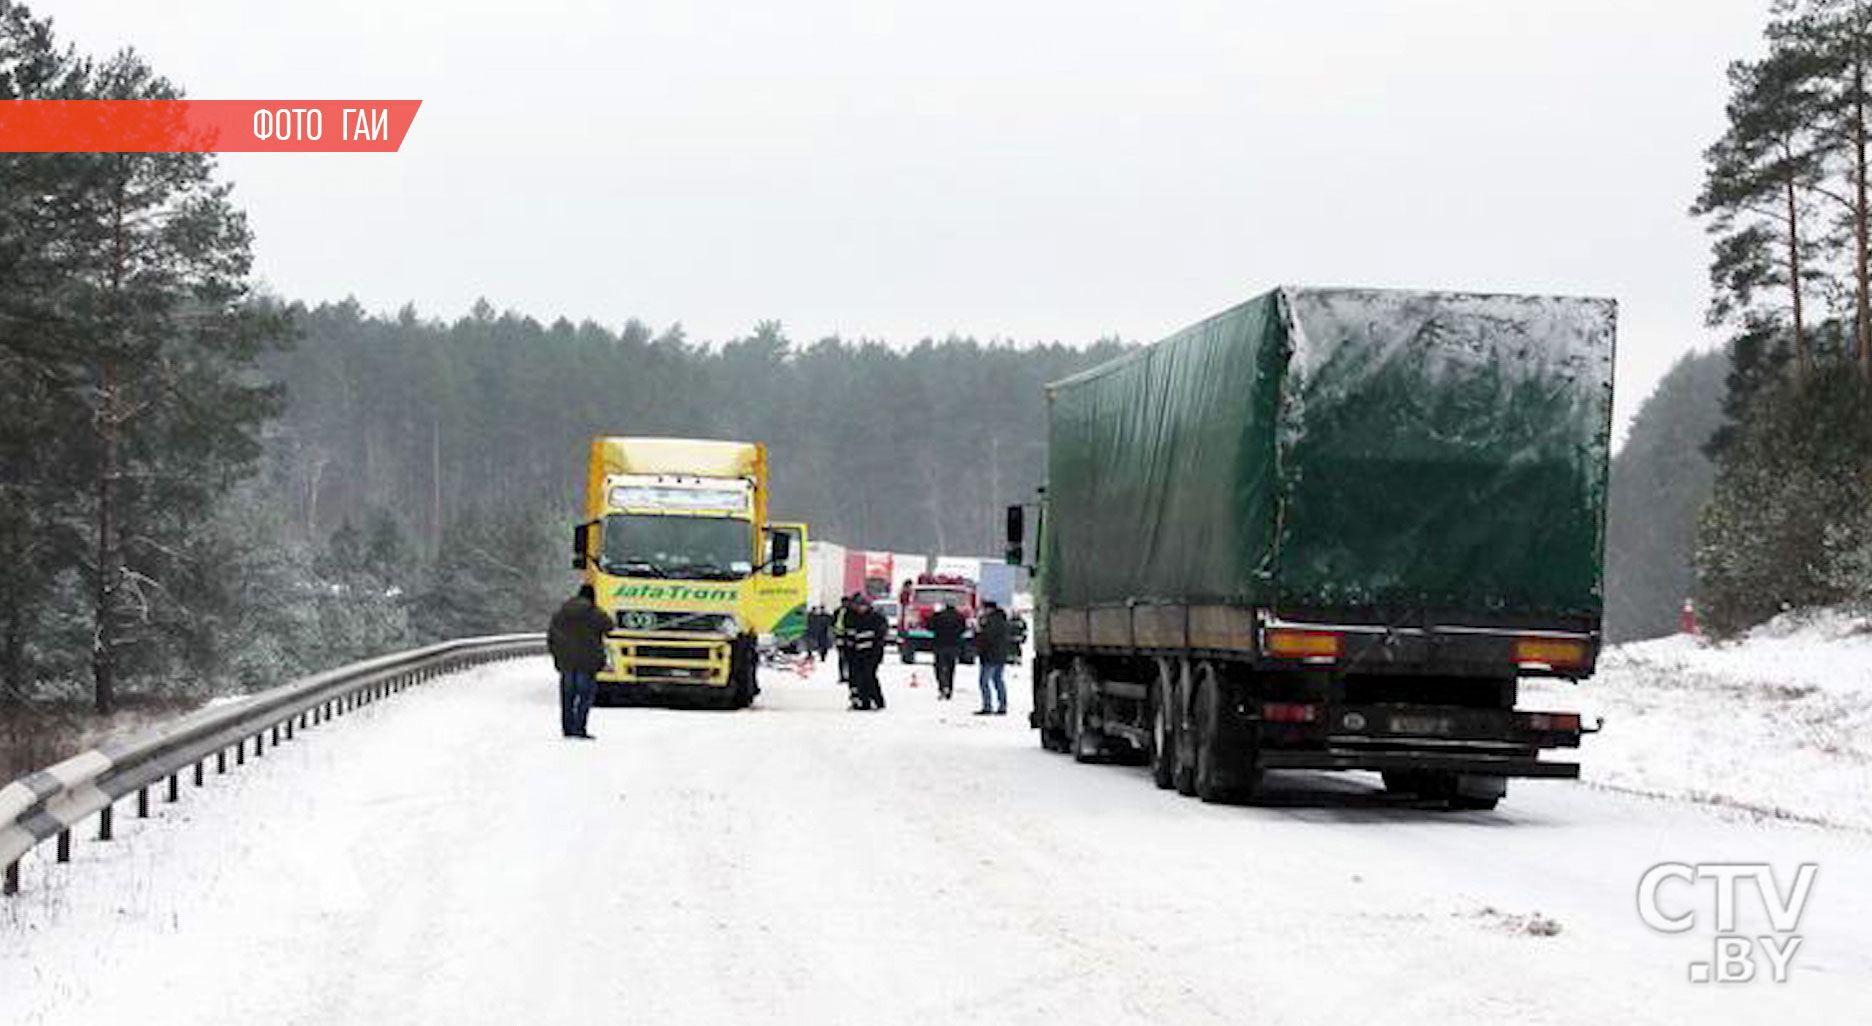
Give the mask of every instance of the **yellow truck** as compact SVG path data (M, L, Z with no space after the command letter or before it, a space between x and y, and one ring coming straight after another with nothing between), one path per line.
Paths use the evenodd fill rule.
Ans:
M586 519L573 530L573 564L594 588L600 606L615 619L616 628L606 639L607 667L597 675L600 701L693 703L723 708L745 708L757 693L757 626L748 618L756 585L784 579L787 569L804 558L792 549L792 534L775 532L767 521L768 471L765 447L757 443L667 438L599 437L591 443L586 494Z

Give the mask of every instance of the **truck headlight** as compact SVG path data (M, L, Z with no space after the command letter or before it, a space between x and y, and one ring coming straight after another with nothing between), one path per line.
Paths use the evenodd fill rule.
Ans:
M732 638L738 636L741 632L741 626L737 618L733 616L726 616L721 619L719 629L724 637Z

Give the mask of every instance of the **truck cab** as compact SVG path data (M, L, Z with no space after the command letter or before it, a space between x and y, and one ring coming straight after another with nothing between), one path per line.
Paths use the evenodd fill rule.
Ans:
M597 676L601 701L690 701L725 708L745 707L755 697L757 632L749 617L749 599L761 575L784 577L792 561L791 535L772 533L766 519L768 478L765 450L760 444L690 439L599 437L592 442L588 467L586 520L573 530L573 566L581 571L615 626L605 639L606 666Z

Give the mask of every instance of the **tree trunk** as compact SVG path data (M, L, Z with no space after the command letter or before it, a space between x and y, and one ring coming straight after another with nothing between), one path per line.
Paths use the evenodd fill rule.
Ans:
M441 548L442 516L441 510L442 492L440 468L439 414L432 415L432 494L431 517L431 556L439 555Z
M5 613L4 644L0 646L0 708L9 708L25 696L23 644L25 628L23 596L16 580L4 587ZM9 539L5 554L11 565L23 566L25 546L23 537L24 529L16 520L10 524Z
M121 574L116 562L119 555L113 536L116 516L114 483L118 472L117 432L120 426L121 398L118 394L115 367L107 346L116 344L121 325L112 324L98 370L100 394L94 417L100 443L100 464L95 489L96 505L92 660L95 711L104 716L115 712L115 649L117 640L114 613L116 588ZM122 302L123 276L127 260L125 229L127 173L120 158L115 194L112 261L108 291L113 322L123 315Z
M1795 177L1791 170L1785 182L1787 217L1787 240L1795 354L1796 358L1795 368L1797 380L1804 380L1808 370L1808 353L1805 333L1802 288L1802 271ZM1791 155L1788 163L1792 167ZM1784 153L1788 150L1784 143Z
M1853 214L1856 251L1855 280L1857 305L1855 322L1856 356L1862 373L1872 367L1872 280L1872 257L1869 253L1869 238L1867 142L1865 79L1865 61L1859 39L1854 39L1855 50L1853 70L1854 108L1853 132L1855 155L1854 172L1856 193Z
M102 447L100 471L95 491L97 506L93 623L94 629L92 659L95 711L101 715L110 715L115 709L114 625L112 616L117 572L112 534L114 514L112 482L116 473L116 453L114 415L115 386L111 369L107 362L104 369L105 386L99 418Z

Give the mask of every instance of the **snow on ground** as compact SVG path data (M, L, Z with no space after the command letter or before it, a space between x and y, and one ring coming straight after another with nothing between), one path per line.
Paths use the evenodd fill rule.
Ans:
M1872 831L1872 621L1839 610L1785 615L1731 643L1717 645L1685 635L1611 648L1600 661L1598 674L1580 686L1549 682L1523 684L1521 708L1573 708L1606 718L1605 731L1586 740L1580 756L1584 781L1606 787L1705 802L1761 814Z
M590 744L557 738L554 687L543 659L460 673L316 729L144 823L120 815L118 842L77 844L75 865L54 866L45 847L24 862L25 893L0 903L0 1023L21 1024L258 1022L285 1024L895 1023L1489 1023L1848 1022L1872 987L1872 837L1553 782L1518 783L1498 813L1448 813L1386 798L1367 775L1288 774L1258 807L1213 807L1156 790L1138 767L1084 766L1040 750L1024 722L1026 677L1013 673L1014 716L974 718L968 667L956 703L936 703L927 667L886 666L887 712L850 713L834 680L770 677L759 708L741 714L600 708ZM1686 964L1710 957L1711 930L1667 937L1642 926L1632 900L1639 876L1661 860L1822 864L1792 983L1715 987L1687 983ZM1743 932L1760 932L1760 914L1745 906Z

